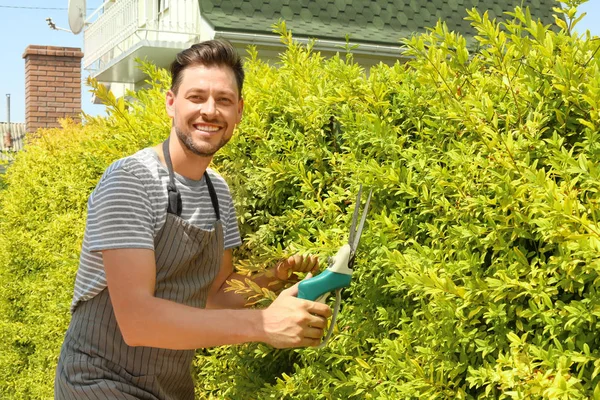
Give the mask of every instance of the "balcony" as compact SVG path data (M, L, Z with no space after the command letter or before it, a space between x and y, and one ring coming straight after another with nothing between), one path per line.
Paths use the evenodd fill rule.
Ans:
M202 36L211 35L210 27L201 21L198 0L108 0L87 19L84 34L84 68L100 82L134 84L144 79L135 62L136 58L145 59L163 67L167 67L179 51L197 41L204 40Z

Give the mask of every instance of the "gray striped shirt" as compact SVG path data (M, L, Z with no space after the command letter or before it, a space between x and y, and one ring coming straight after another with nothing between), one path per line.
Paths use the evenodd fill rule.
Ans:
M166 222L168 171L161 163L155 151L150 147L113 163L105 172L88 200L88 215L71 308L72 313L79 302L89 300L99 293L107 286L101 254L101 250L128 248L154 249L154 238ZM175 173L176 184L182 198L183 208L181 218L194 225L209 231L216 218L204 177L198 181L189 179ZM218 197L219 206L224 233L224 249L240 246L241 242L234 206L227 184L219 174L209 168L208 171Z

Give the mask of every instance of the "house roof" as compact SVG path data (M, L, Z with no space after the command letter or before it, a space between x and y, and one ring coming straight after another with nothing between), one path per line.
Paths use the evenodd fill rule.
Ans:
M11 153L22 149L24 144L24 140L26 133L26 123L14 123L0 122L0 173L4 173L4 165L2 161L7 161L12 158ZM8 131L11 135L12 143L12 147L9 148L5 147L5 136Z
M352 0L322 0L318 1L300 0L199 0L201 15L212 24L216 31L272 34L272 25L280 20L286 20L286 26L291 29L295 37L305 37L344 41L347 34L352 42L394 45L398 44L400 38L409 36L415 32L423 32L428 27L434 27L439 18L445 20L450 30L461 32L469 36L474 34L469 22L464 20L467 15L466 10L474 7L481 11L488 10L491 18L504 18L504 11L512 11L517 6L529 7L532 15L541 19L544 24L553 23L552 8L557 4L555 0L377 0L370 1Z

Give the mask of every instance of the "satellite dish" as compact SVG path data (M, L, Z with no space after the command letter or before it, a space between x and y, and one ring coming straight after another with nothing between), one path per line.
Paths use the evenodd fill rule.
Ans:
M82 30L84 26L85 22L86 0L69 0L68 7L68 20L69 26L71 30L74 34L79 34Z

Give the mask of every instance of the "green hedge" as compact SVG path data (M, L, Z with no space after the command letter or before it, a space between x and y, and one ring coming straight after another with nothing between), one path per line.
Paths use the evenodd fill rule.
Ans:
M233 140L216 156L214 165L231 183L245 244L235 252L239 270L253 272L292 252L317 252L324 259L345 241L359 183L374 189L374 197L351 288L345 290L337 330L326 349L274 350L260 343L198 351L196 366L198 398L265 399L427 398L450 399L569 399L600 398L598 272L600 268L599 183L600 70L599 41L571 34L575 17L572 1L553 27L542 26L517 7L509 21L500 25L475 11L468 13L478 33L476 50L468 50L464 39L439 24L429 33L405 41L408 64L380 65L367 72L355 64L350 53L326 60L311 48L296 44L283 25L278 28L287 47L276 68L259 61L252 49L247 63L246 106L244 120ZM0 374L1 398L51 398L54 368L62 336L68 322L68 308L83 230L86 198L105 167L114 159L164 139L170 126L163 110L166 73L146 66L152 88L136 93L127 105L96 88L112 105L106 118L90 118L85 125L41 132L10 167L0 199ZM265 305L270 301L267 295L257 301Z

